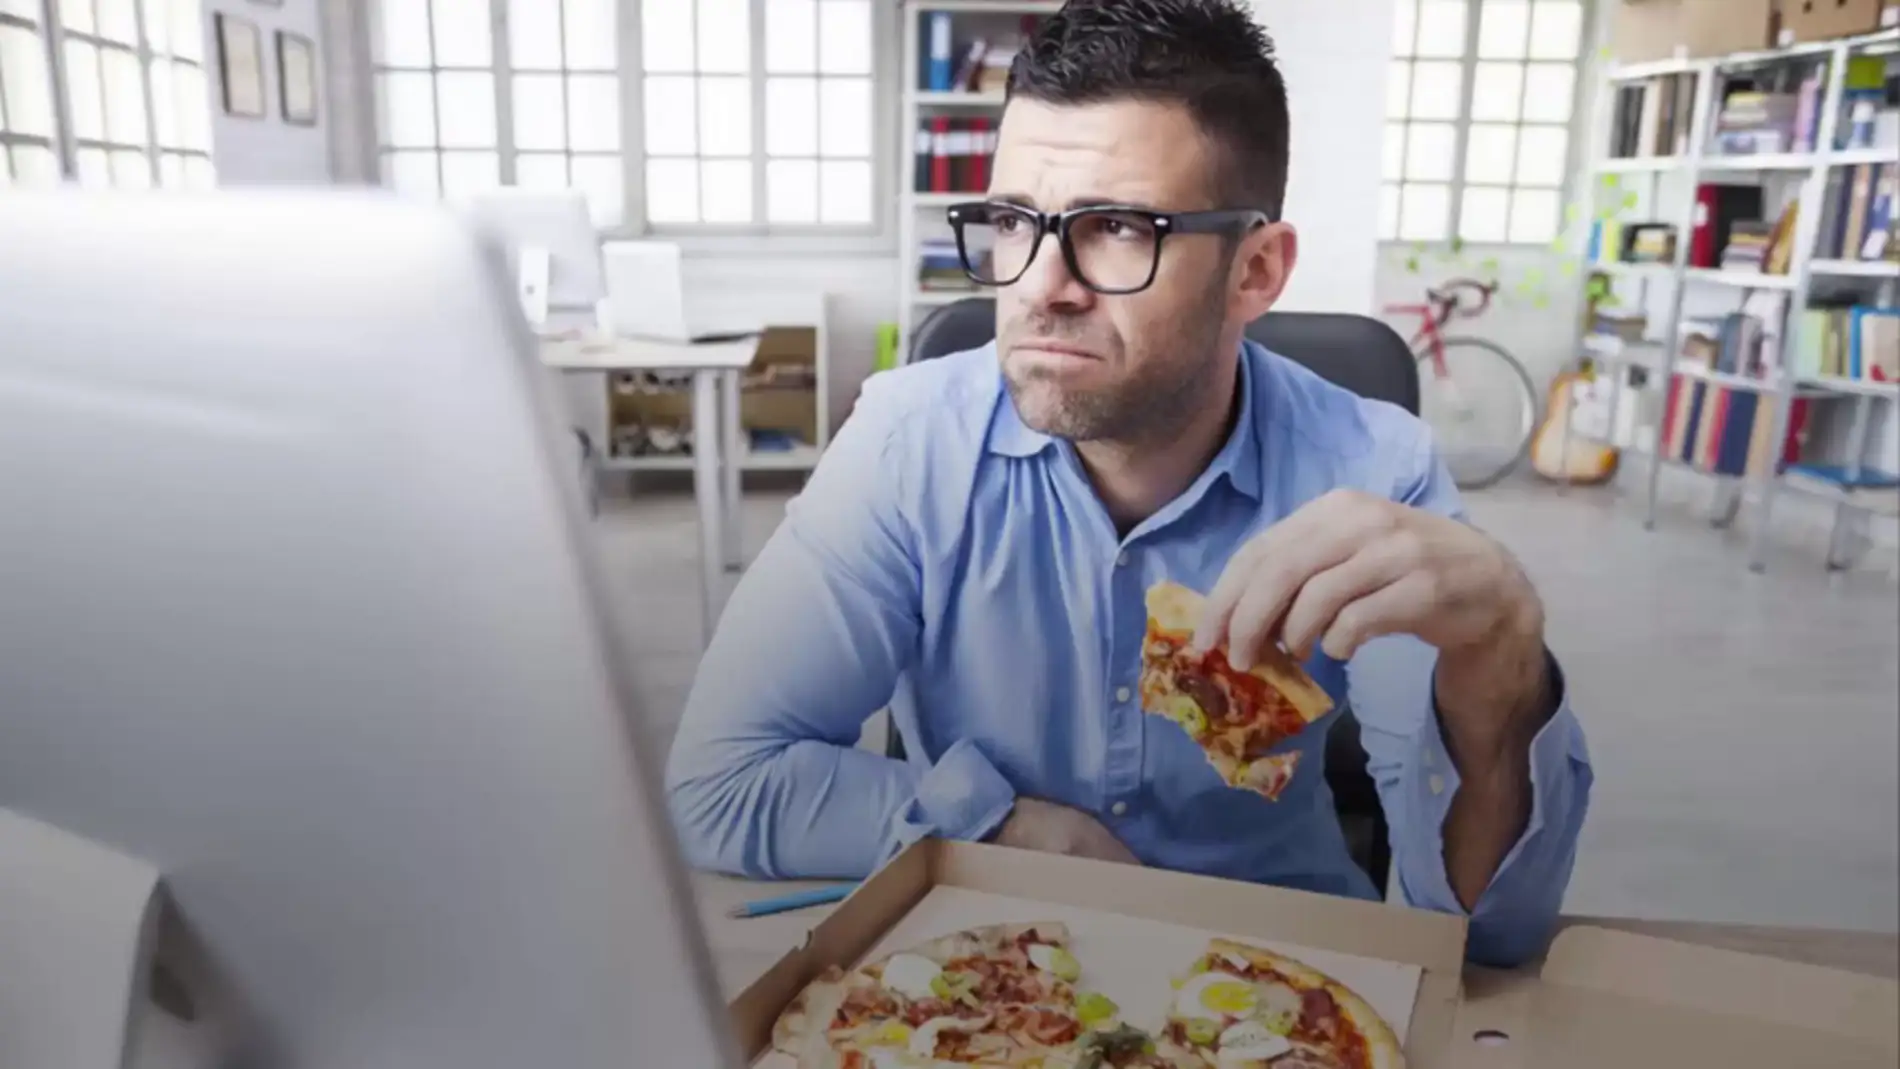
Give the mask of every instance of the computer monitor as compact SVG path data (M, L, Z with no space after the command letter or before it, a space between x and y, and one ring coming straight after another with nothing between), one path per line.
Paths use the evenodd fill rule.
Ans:
M315 1069L721 1066L739 1064L622 659L615 617L638 609L642 591L603 583L569 466L568 444L499 257L453 213L366 193L114 194L71 191L0 196L0 250L0 294L0 804L161 867L179 923L217 983L194 1000L235 1014L244 1048L229 1064Z
M540 327L546 318L573 320L579 317L590 326L597 306L606 296L599 233L592 220L584 194L577 191L551 191L499 188L467 196L456 203L478 227L506 248L514 278L531 322Z

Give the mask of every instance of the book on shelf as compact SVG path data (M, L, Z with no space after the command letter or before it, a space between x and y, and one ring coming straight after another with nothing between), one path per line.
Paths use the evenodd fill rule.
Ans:
M1805 309L1796 319L1793 365L1798 375L1807 379L1839 379L1880 382L1900 382L1900 309L1863 306Z
M1000 94L1006 89L1009 71L1024 42L1033 35L1039 20L1037 15L1021 15L1016 31L959 40L953 13L929 12L925 28L924 89L931 91Z
M1900 241L1896 240L1897 217L1900 213L1900 164L1865 164L1833 170L1825 190L1815 252L1818 258L1831 260L1900 262Z
M1686 154L1693 120L1696 78L1691 72L1664 76L1619 86L1614 103L1611 136L1611 157L1621 159L1655 156L1666 157Z
M1799 397L1791 402L1787 431L1778 452L1773 445L1774 406L1773 399L1751 390L1739 389L1678 375L1668 386L1659 441L1661 455L1713 474L1736 477L1753 477L1779 471L1798 460L1807 437L1809 402Z
M916 139L915 193L967 192L977 194L987 191L997 141L996 122L989 118L955 118L935 115L918 132Z

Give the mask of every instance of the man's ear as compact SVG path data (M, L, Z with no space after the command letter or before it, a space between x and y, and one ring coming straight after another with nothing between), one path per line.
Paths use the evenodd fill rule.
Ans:
M1236 251L1236 284L1233 294L1233 317L1243 323L1250 323L1267 313L1278 301L1296 265L1298 254L1298 235L1292 224L1277 222L1256 229L1246 235Z

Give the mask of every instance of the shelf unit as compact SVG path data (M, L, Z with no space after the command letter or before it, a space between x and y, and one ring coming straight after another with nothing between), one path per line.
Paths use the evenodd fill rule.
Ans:
M1617 368L1610 397L1611 437L1622 400L1623 366L1639 366L1669 382L1679 375L1758 392L1770 406L1774 442L1784 442L1796 398L1844 398L1857 405L1849 438L1850 466L1858 476L1875 404L1900 400L1900 386L1890 383L1781 375L1766 380L1718 373L1680 359L1685 297L1689 287L1727 287L1745 294L1763 290L1786 293L1789 319L1807 306L1817 276L1837 284L1877 283L1880 304L1893 306L1900 265L1880 262L1822 261L1813 258L1830 172L1839 167L1895 162L1894 151L1877 149L1832 150L1841 120L1846 61L1854 55L1900 53L1900 29L1764 52L1608 67L1598 94L1595 175L1640 175L1653 181L1653 202L1660 202L1664 178L1683 175L1691 192L1705 177L1756 174L1765 182L1794 179L1801 182L1792 262L1785 276L1688 267L1696 204L1689 195L1669 219L1657 206L1655 217L1674 226L1679 237L1673 261L1656 265L1584 261L1583 272L1598 271L1641 283L1646 307L1650 282L1672 282L1661 334L1672 343L1623 344L1615 339L1588 338L1582 350L1592 361ZM1727 75L1794 60L1826 61L1826 78L1813 152L1752 156L1709 153L1721 81ZM1672 75L1694 75L1694 107L1685 156L1606 157L1616 86ZM1847 512L1862 506L1853 490L1815 481L1812 474L1773 465L1739 479L1717 475L1662 455L1659 424L1654 449L1631 448L1635 443L1608 443L1650 459L1645 495L1645 527L1653 529L1662 468L1675 465L1733 483L1725 526L1745 499L1756 506L1750 549L1750 570L1764 571L1767 536L1776 495L1783 489L1820 494L1837 504L1835 545ZM1589 218L1595 218L1604 182L1592 181ZM1571 412L1564 421L1567 454L1575 415ZM1776 333L1785 340L1792 335L1792 322L1784 321ZM1784 354L1776 354L1771 366L1785 367Z
M1005 97L1000 93L924 90L925 18L937 13L948 13L958 22L974 18L992 21L1053 14L1061 8L1061 0L903 0L903 102L899 145L910 147L927 120L937 116L1001 118ZM967 290L930 290L919 286L918 275L923 239L936 233L948 235L948 225L941 225L945 206L982 197L982 193L917 193L917 152L903 150L899 167L899 352L906 350L913 327L935 308L983 292L973 287ZM953 65L963 57L955 55Z

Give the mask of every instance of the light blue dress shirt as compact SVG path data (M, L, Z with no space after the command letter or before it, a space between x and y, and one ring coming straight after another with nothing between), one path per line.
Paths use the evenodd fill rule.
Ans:
M1194 742L1173 722L1143 713L1137 689L1148 587L1165 578L1205 591L1248 538L1334 488L1352 488L1459 518L1462 504L1422 422L1395 406L1364 400L1249 342L1241 349L1241 416L1215 460L1183 495L1125 535L1119 535L1069 444L1028 428L1006 395L993 346L874 376L787 517L738 585L700 666L667 767L669 802L688 857L697 866L757 877L862 877L909 842L931 835L974 841L994 832L1020 794L1090 812L1148 865L1364 898L1377 897L1369 877L1350 859L1323 774L1327 717L1282 747L1305 752L1279 802L1226 787ZM1350 701L1391 828L1394 874L1408 903L1464 915L1444 868L1441 829L1459 782L1433 712L1434 650L1409 636L1374 639L1344 664L1317 652L1306 667L1337 703ZM1472 959L1512 964L1542 949L1569 878L1592 779L1583 734L1565 699L1532 744L1533 810L1526 830L1469 916ZM853 747L867 718L888 705L909 751L904 762Z

